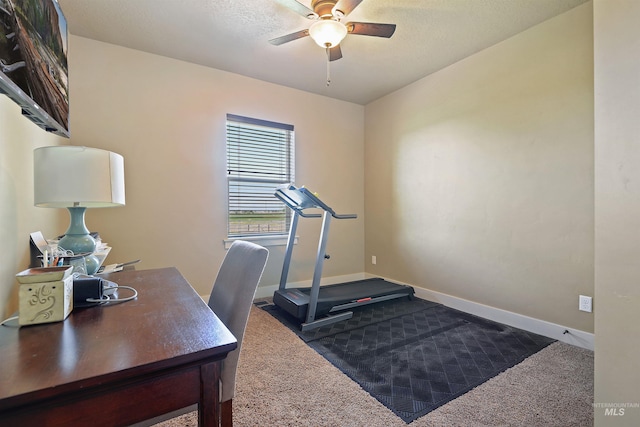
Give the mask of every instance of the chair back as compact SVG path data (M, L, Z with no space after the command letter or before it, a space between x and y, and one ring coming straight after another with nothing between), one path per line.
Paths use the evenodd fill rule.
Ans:
M208 304L212 310L237 339L238 344L236 349L229 353L223 364L221 376L222 390L220 402L224 402L233 398L235 391L235 380L238 361L242 343L253 299L268 258L268 249L253 243L238 240L231 245L222 263L212 289Z

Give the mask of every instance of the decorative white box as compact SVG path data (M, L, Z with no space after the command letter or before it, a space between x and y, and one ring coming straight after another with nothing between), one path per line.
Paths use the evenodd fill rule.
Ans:
M29 325L54 322L65 320L73 309L73 276L71 275L62 280L46 282L37 282L20 284L19 293L19 325Z

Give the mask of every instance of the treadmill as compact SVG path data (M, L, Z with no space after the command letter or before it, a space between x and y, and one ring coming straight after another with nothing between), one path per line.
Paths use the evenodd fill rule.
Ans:
M329 258L325 251L331 219L357 219L357 214L338 214L305 187L296 188L293 184L285 184L276 189L275 196L285 203L293 212L285 254L279 289L274 292L273 300L274 304L301 321L301 330L306 331L351 318L353 314L349 309L360 306L404 297L413 298L414 291L412 287L389 282L380 278L367 279L331 285L320 286L320 282L324 260ZM308 218L323 218L322 227L311 288L286 288L287 278L294 244L297 225L299 217ZM305 212L306 209L321 209L323 214Z

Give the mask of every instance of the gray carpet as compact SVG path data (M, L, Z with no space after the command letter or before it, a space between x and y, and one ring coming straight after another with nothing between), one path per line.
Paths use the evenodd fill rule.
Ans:
M313 427L334 426L401 427L406 423L312 349L274 318L260 309L252 308L239 365L234 404L234 423L235 427L254 426L306 426ZM441 426L446 427L532 426L583 427L593 425L593 352L562 343L556 342L470 391L412 422L411 427ZM196 417L191 413L162 423L161 427L197 426Z

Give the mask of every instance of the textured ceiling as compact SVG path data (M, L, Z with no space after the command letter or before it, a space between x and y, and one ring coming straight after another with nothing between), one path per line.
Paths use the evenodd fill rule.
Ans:
M348 35L341 45L343 58L330 64L331 84L327 87L327 63L325 51L307 37L279 46L272 46L267 40L310 27L312 22L278 3L278 0L58 0L67 19L71 34L223 70L294 88L360 104L365 104L585 2L587 0L365 0L344 20L398 24L392 39L354 35ZM311 0L299 0L303 5L310 6Z

